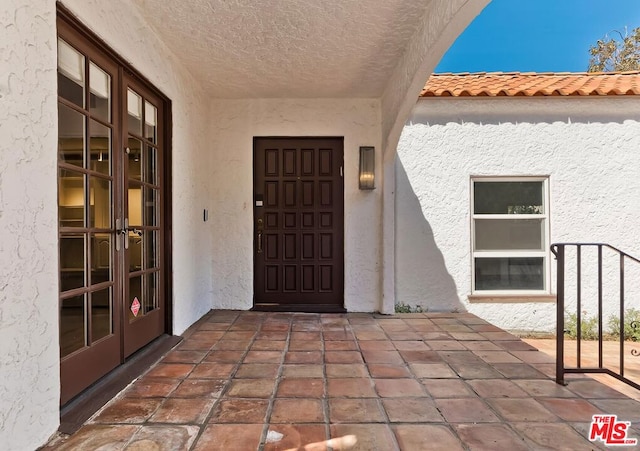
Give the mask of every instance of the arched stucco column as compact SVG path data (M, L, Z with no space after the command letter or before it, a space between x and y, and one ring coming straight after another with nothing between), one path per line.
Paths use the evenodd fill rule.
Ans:
M443 55L459 35L491 0L432 0L425 13L422 23L413 36L404 54L389 80L381 100L383 153L382 162L382 184L383 194L381 247L382 251L382 297L379 312L389 314L394 313L395 295L395 160L398 142L404 125L428 76L433 70Z

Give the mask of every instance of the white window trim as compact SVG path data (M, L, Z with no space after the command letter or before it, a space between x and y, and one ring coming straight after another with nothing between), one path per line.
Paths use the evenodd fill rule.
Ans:
M470 229L471 235L470 239L471 247L471 296L477 298L484 297L505 298L530 297L550 295L551 289L550 237L550 209L549 176L470 176L470 214L471 222ZM475 271L475 257L513 257L542 257L544 269L544 288L540 290L476 290ZM474 185L476 181L483 182L518 182L522 181L533 182L543 182L543 214L502 214L498 215L486 214L474 214L474 206L475 202ZM475 219L517 219L543 219L545 227L543 251L475 251Z

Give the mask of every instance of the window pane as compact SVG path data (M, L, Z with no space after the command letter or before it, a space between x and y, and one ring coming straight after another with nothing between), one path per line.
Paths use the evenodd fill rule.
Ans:
M157 308L157 287L158 273L154 272L145 276L145 292L143 306L145 314Z
M85 204L84 183L84 175L78 172L61 169L59 170L58 187L59 219L60 227L84 227L84 208Z
M142 220L143 218L142 211L143 213L142 204L142 186L134 182L129 182L128 193L128 211L129 227L142 226L143 224Z
M60 354L61 358L70 354L86 345L85 295L81 295L70 298L61 300L60 309Z
M474 181L474 214L544 214L543 197L543 182L484 182Z
M58 38L58 92L60 96L83 108L84 108L85 66L85 57L64 41Z
M128 124L129 129L129 133L133 133L137 135L142 135L142 99L140 96L130 89L128 89L127 96Z
M157 231L148 230L143 233L144 249L144 268L147 269L156 267L157 257Z
M81 167L83 167L84 163L85 116L59 103L58 114L58 145L59 159L63 162Z
M140 271L142 268L142 253L143 241L144 233L141 237L137 233L129 232L126 238L129 240L129 271L132 272Z
M112 314L111 287L103 290L98 291L91 294L91 316L92 320L91 325L91 335L92 343L112 333L112 321L111 323Z
M157 201L158 190L148 187L144 187L144 194L145 197L144 202L144 215L145 213L144 222L144 226L156 226L158 214Z
M111 181L97 177L90 177L90 227L94 228L111 229Z
M111 174L111 167L110 163L111 159L111 129L91 119L90 124L90 169L107 175Z
M133 138L128 138L128 156L127 160L128 170L128 178L136 180L142 180L142 143L140 140Z
M145 138L154 143L156 143L157 125L157 108L147 101L145 101Z
M544 258L540 257L526 258L503 258L475 258L475 290L544 290L545 286L544 273Z
M545 246L545 240L544 219L511 220L475 219L475 250L544 250Z
M91 258L92 262L91 271L91 283L92 285L113 280L112 279L112 260L111 251L112 247L111 240L112 234L96 234L91 237Z
M89 77L90 83L90 110L92 115L105 121L110 123L111 77L105 72L93 63L90 63L90 70Z
M84 235L68 235L60 238L60 291L62 292L77 288L85 287L85 246Z
M157 163L157 149L151 146L146 146L146 151L144 156L145 164L145 181L152 184L158 184Z

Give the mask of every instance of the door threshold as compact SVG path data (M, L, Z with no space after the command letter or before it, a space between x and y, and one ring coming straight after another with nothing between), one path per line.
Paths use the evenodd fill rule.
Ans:
M313 313L346 313L347 311L343 306L330 304L286 304L264 303L258 303L253 305L252 311L277 312Z
M62 407L60 411L60 424L58 431L65 434L73 434L95 413L133 381L144 373L164 355L178 344L183 338L179 336L171 336L164 334L131 356L126 362L107 374L94 384Z

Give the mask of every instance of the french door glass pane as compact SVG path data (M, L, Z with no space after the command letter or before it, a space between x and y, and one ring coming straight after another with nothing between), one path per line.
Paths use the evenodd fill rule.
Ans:
M129 147L127 163L128 169L128 175L129 179L142 180L142 143L140 140L133 138L129 138L128 141L128 149Z
M144 232L144 268L148 269L156 267L157 257L157 231L149 230Z
M156 226L158 213L157 204L158 190L148 187L144 187L144 226Z
M156 143L157 131L157 108L147 101L145 101L145 132L144 137L151 142Z
M85 287L85 263L86 259L85 252L85 235L80 234L78 235L65 235L60 238L60 291L62 292L78 288Z
M112 261L112 234L96 234L91 237L91 284L93 285L113 280L112 279L113 270Z
M86 331L85 308L85 295L81 295L61 300L60 311L60 348L61 358L70 354L86 345Z
M109 229L111 228L111 211L112 207L111 196L111 181L100 177L90 176L90 227L94 228Z
M143 305L145 314L157 308L157 279L158 273L153 273L145 275L144 300Z
M543 290L545 287L544 274L544 257L520 257L514 258L504 257L502 258L475 258L475 278L476 290Z
M128 128L129 132L138 135L142 135L142 98L136 93L132 90L128 88L127 97L128 123Z
M59 218L59 227L84 227L85 205L84 174L66 169L59 169L58 188Z
M111 174L111 129L91 119L90 124L90 147L89 151L90 155L90 169L94 171L109 175Z
M129 244L129 271L132 272L138 271L142 269L142 257L143 239L144 238L133 232L129 232L128 236Z
M91 293L91 335L92 343L112 333L112 292L110 287L106 289Z
M58 104L58 149L60 161L80 167L84 167L85 129L85 116L82 114L62 104Z
M133 182L129 182L128 191L128 210L129 226L142 226L143 215L142 214L142 187L139 183Z
M58 92L60 96L83 108L85 96L84 94L85 82L85 57L67 43L61 39L58 39Z
M505 182L480 182L476 181L474 184L474 214L544 214L543 195L543 182L539 181Z
M513 220L475 219L475 250L544 250L545 246L545 240L544 219L517 219Z
M144 157L145 174L144 181L154 185L158 184L157 163L157 149L151 146L146 146L146 151Z
M105 72L92 62L91 61L89 70L90 90L90 111L92 115L106 122L110 122L111 86L111 77Z

